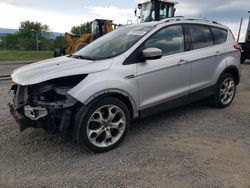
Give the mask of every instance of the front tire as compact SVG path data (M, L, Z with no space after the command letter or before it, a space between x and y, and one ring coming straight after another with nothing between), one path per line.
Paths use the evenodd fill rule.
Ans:
M107 97L99 100L93 103L88 109L86 113L83 113L83 116L80 115L79 118L81 118L80 124L79 139L80 143L84 145L91 150L98 152L103 152L114 149L116 147L124 140L128 132L131 122L131 116L129 111L126 105L121 101L115 98L111 97Z
M229 106L232 102L234 98L236 91L236 83L235 78L231 75L232 74L226 73L222 75L218 81L216 86L215 95L213 96L211 101L214 106L218 108L225 108Z

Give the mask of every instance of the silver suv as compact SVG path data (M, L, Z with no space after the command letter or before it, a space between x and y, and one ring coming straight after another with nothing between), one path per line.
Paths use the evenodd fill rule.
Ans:
M21 131L29 127L42 128L50 130L58 130L62 132L71 133L76 141L95 151L103 152L114 148L120 144L125 137L134 118L140 118L208 97L217 108L226 108L234 99L236 88L240 81L240 62L241 48L235 41L230 29L214 21L179 18L172 18L155 22L123 26L95 41L73 55L43 61L22 67L13 72L12 79L16 84L12 86L14 97L14 103L9 105L11 112L20 125Z

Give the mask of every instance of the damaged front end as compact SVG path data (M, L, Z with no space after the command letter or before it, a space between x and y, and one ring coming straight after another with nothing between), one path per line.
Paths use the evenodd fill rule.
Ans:
M15 118L15 119L20 126L20 130L22 131L30 127L39 128L43 128L47 130L60 130L60 132L68 131L72 122L72 113L77 102L77 100L70 96L67 92L70 90L84 79L88 75L76 75L78 76L73 76L54 79L52 80L37 84L28 86L22 86L17 84L12 86L11 89L14 95L13 100L13 104L9 104L10 112Z

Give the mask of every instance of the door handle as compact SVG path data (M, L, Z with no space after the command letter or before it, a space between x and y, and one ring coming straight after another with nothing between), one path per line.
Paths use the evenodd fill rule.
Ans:
M183 65L189 62L189 61L182 59L178 62L178 65Z

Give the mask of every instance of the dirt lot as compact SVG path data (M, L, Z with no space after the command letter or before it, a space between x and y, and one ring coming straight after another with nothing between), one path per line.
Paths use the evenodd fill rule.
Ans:
M81 147L69 140L63 139L58 134L49 134L42 130L29 129L21 133L9 113L7 106L9 99L7 92L10 86L11 81L0 81L0 187L176 187L209 187L213 188L220 187L250 187L250 63L242 66L242 81L240 85L234 102L229 108L221 110L212 108L203 102L197 103L139 121L135 122L125 142L115 150L101 154L96 154Z

